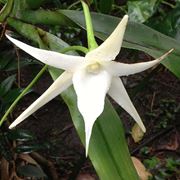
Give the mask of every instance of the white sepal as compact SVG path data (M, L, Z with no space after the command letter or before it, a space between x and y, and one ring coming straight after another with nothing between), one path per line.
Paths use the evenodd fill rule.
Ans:
M25 119L28 117L44 105L54 98L69 87L72 83L72 74L70 73L65 72L60 76L59 76L49 88L33 103L13 122L9 127L11 129L20 123Z
M137 73L144 71L154 66L159 63L165 58L168 57L166 56L174 50L172 49L168 51L168 52L164 54L160 57L154 60L146 62L142 62L138 63L130 64L121 63L113 61L109 62L105 67L109 73L113 75L114 76L126 76Z
M6 34L6 37L18 47L27 53L40 61L45 64L61 69L67 70L73 72L76 68L77 67L83 62L85 58L80 56L78 56L68 55L52 51L36 48L26 44L20 41L13 38Z
M121 107L131 115L134 120L135 120L142 130L144 132L146 131L145 127L140 117L131 101L123 84L120 78L116 77L115 76L112 80L111 86L108 92L108 93Z
M116 28L111 34L100 46L93 50L88 53L87 52L86 59L91 60L108 61L114 60L117 55L118 55L121 48L124 35L124 34L128 20L128 15L125 15Z

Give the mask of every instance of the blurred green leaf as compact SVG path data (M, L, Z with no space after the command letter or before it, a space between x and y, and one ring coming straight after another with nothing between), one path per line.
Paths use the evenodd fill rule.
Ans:
M159 0L146 0L140 1L134 0L136 1L132 0L130 0L127 2L128 8L128 14L131 22L132 21L142 23L146 21L146 20L152 16L155 11L157 5L157 1Z
M21 129L13 129L15 130L11 130L7 133L7 137L11 140L26 141L34 140L36 137L33 135L35 134L33 134L29 131Z
M19 67L22 68L26 66L33 65L33 64L37 64L37 62L32 60L33 59L21 58L19 62ZM3 70L6 71L12 71L18 69L18 67L17 60L12 60L12 62L11 60Z
M22 68L23 67L34 64L37 64L37 62L32 60L33 59L29 59L22 57L21 57L19 61L19 66L18 63L17 58L15 58L15 54L12 52L8 50L9 51L2 51L0 55L0 70L5 71L12 71L18 69L18 67Z
M20 19L26 22L34 24L54 25L60 25L64 27L65 26L77 26L71 20L62 14L61 14L56 11L53 11L40 9L35 11L29 10L19 11L16 16L16 18Z
M35 9L40 8L40 7L43 3L47 1L48 0L26 0L27 3L30 8Z
M19 175L27 177L36 178L40 179L39 178L47 177L47 176L44 172L40 167L29 164L26 165L18 167L17 171Z
M150 169L152 169L156 167L160 162L160 160L156 157L152 157L152 158L144 160L144 164Z
M8 0L0 0L0 3L5 4L7 1Z
M180 166L180 159L167 158L166 161L166 167L167 167L169 171L178 171L178 167Z
M35 43L41 44L41 47L43 47L43 44L41 38L38 36L41 34L37 33L37 28L29 24L25 24L20 21L17 20L13 18L9 17L8 19L7 17L7 22L11 27L15 29L19 32L21 32L21 36L22 35L26 37L28 38L26 39L33 40L34 40Z
M9 90L3 98L4 102L7 104L12 103L21 92L21 89L20 88L17 88Z
M9 54L11 53L1 51L0 56L0 70L4 70L4 69L11 60L11 58L13 58L12 54Z
M8 0L6 4L4 6L2 10L1 8L0 15L0 22L6 21L4 20L7 18L11 11L13 6L13 0Z
M16 75L12 75L7 78L2 82L1 81L0 88L0 96L3 96L9 91L13 84L16 78Z
M148 25L152 27L160 32L161 32L176 39L178 42L180 39L180 3L176 8L167 13L166 14L165 16L161 17L155 17L149 20Z
M135 49L143 51L156 58L159 57L166 52L174 47L174 50L165 60L161 63L178 77L180 78L180 68L179 70L180 64L180 43L174 39L169 37L154 30L142 24L131 22L129 22L126 30L124 39L122 47L128 48ZM92 13L93 26L95 31L96 36L104 41L111 33L115 28L119 22L120 20L119 18L107 15L100 14L96 13ZM85 24L83 14L82 12L69 10L61 10L58 12L62 13L68 17L80 26L85 29Z
M23 153L27 154L28 152L28 154L35 151L42 150L47 150L50 146L50 144L46 143L37 144L39 143L35 144L29 144L25 145L27 144L19 145L15 148L16 153Z
M109 13L110 12L112 8L112 4L114 3L114 0L105 0L107 1L101 0L95 0L95 1L97 8L101 11L99 12L105 13Z
M11 150L12 150L11 147L11 146L6 135L4 134L0 134L0 155L4 157L7 161L9 161L13 160L13 154Z
M11 15L9 16L14 17L17 13L18 15L18 13L19 10L23 10L28 8L28 4L27 4L26 0L13 0L13 7L11 13Z

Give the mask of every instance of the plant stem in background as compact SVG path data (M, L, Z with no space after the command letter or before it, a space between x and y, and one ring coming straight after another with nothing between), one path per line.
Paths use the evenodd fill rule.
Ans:
M31 82L22 92L15 100L8 109L0 121L0 127L4 121L5 121L7 117L12 111L21 98L26 94L39 79L45 71L46 70L48 66L46 64L39 72L36 76Z
M82 52L85 54L89 51L88 50L86 47L80 46L71 46L64 48L61 52L61 53L65 53L65 52L74 50Z
M89 51L90 51L96 48L97 46L98 48L98 46L95 39L93 29L91 18L91 17L88 5L82 0L81 1L83 8L85 18L86 24L87 34L87 38Z

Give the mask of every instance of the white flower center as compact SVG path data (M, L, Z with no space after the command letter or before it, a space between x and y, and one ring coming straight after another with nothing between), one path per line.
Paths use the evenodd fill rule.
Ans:
M86 67L87 71L87 72L95 74L98 74L101 68L101 66L97 61L96 63L90 64Z

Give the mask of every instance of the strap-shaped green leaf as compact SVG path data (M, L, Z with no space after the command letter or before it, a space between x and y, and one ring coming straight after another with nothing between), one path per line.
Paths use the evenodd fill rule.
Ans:
M166 52L171 49L174 48L174 50L162 63L172 72L178 77L180 78L180 57L180 43L174 39L165 35L146 26L142 24L131 22L129 22L125 34L123 45L123 47L140 50L143 51L156 58L159 57ZM120 19L116 17L96 13L92 13L92 17L93 25L95 31L95 35L99 38L103 40L105 40L111 33L117 25L119 23ZM85 29L85 24L84 20L83 13L79 11L65 10L58 11L68 17L81 27Z
M2 22L7 18L11 11L13 6L13 0L11 0L7 1L7 2L1 10L0 13L0 22Z

